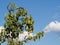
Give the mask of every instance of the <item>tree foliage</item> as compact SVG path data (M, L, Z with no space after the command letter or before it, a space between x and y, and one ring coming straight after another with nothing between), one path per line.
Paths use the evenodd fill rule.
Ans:
M28 12L25 8L16 6L16 4L14 3L11 4L10 3L7 7L9 13L6 15L5 20L4 27L4 31L1 32L0 37L0 42L5 42L5 39L9 40L8 41L8 45L23 45L23 43L25 43L30 40L32 40L36 41L37 39L41 39L39 38L44 36L44 32L42 31L43 32L39 32L33 35L34 36L29 35L32 34L34 30L34 21L32 17L32 15L28 16ZM18 41L19 39L19 34L23 34L25 30L27 33L28 31L28 36L25 36L23 41Z

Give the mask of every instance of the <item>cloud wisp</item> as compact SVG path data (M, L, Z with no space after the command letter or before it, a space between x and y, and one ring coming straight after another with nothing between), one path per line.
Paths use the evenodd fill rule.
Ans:
M45 33L52 32L60 32L60 22L56 21L50 23L43 29Z
M46 33L51 33L51 32L57 35L58 37L56 38L60 39L60 22L56 21L54 21L50 23L42 30Z

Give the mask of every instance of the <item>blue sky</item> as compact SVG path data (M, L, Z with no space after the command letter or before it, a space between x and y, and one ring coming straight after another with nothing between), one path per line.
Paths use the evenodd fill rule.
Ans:
M34 27L35 25L34 32L38 32L43 30L50 22L55 21L59 21L60 23L60 0L0 0L0 26L3 26L4 22L4 18L5 16L4 15L8 13L8 12L7 8L6 8L9 3L11 2L15 2L18 6L23 7L28 10L28 15L31 14L32 14L34 21L35 19ZM26 44L24 45L60 45L60 39L58 39L56 33L48 33L46 36L35 42L31 41L30 41ZM6 42L1 45L6 45L7 43Z

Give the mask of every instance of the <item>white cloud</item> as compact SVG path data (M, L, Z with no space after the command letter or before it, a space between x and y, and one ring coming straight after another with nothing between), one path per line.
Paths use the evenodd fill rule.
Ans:
M29 34L29 32L25 31L21 34L19 34L19 38L18 41L23 41L29 37L27 36L31 36L32 38L36 35L32 33Z
M23 41L26 36L28 36L28 32L24 31L26 32L24 32L21 34L19 34L19 38L18 41Z
M56 21L50 23L43 29L45 33L50 32L60 32L60 22Z
M5 28L2 26L0 26L0 34Z

